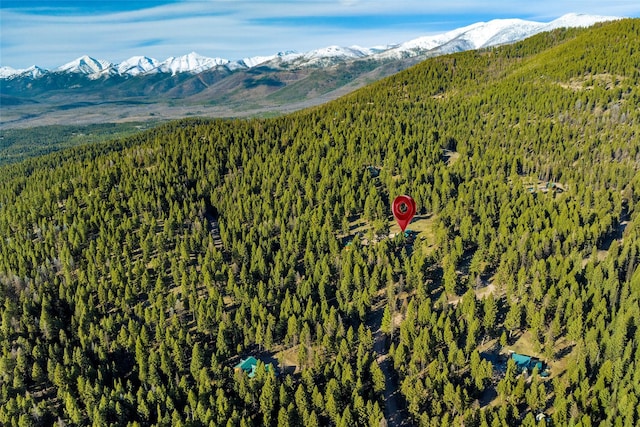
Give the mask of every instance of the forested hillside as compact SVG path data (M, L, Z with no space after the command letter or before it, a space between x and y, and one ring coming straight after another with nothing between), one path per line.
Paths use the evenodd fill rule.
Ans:
M120 124L112 123L81 126L73 125L60 126L56 125L45 126L23 129L0 129L0 166L21 161L25 159L54 152L65 148L97 142L105 141L134 134L157 125L154 121L146 123L126 123Z
M637 425L640 421L640 210L640 20L625 20L582 30L560 30L497 49L434 58L327 105L276 119L179 121L115 141L76 148L0 168L0 425L302 425L306 426L453 425L475 426L550 425ZM398 194L411 194L419 207L412 233L398 235L389 207ZM547 378L537 369L521 375L511 359L503 367L497 354L512 349L539 357L551 367ZM262 361L251 376L233 367L250 355Z

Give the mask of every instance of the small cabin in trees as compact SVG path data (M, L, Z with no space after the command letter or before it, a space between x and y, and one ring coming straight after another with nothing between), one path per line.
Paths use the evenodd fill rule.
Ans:
M538 368L538 372L543 378L549 375L548 370L544 362L535 357L520 354L513 352L511 354L511 359L513 359L519 371L528 373L532 372L534 368Z
M415 240L415 239L418 234L418 233L412 230L408 229L407 228L404 232L404 236L410 244L411 243Z
M243 371L243 372L247 373L249 378L255 377L258 364L259 360L252 356L250 356L245 359L241 360L235 367L234 365L234 371L237 372ZM267 372L272 369L272 365L267 363L264 367Z
M367 169L370 174L371 178L377 178L380 174L380 169L374 166L368 166Z

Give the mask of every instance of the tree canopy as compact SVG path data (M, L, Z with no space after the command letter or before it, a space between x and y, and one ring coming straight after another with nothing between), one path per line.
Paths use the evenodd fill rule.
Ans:
M403 415L415 425L539 425L535 418L542 411L557 425L638 424L640 340L640 223L636 206L640 197L640 20L622 20L586 29L560 29L508 46L435 58L323 106L273 119L222 120L190 119L169 123L126 138L74 148L0 168L0 425L50 425L58 421L81 425L379 425L385 416L385 388L397 383ZM510 361L501 373L482 353L487 342L511 344L524 337L532 350L552 365L551 378L521 375ZM413 195L423 227L414 241L401 234L391 237L390 201L398 194ZM252 379L232 367L250 353L275 359L279 372L259 363Z

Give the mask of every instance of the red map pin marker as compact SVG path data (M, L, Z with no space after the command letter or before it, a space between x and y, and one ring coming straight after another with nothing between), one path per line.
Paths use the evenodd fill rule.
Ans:
M410 196L406 195L400 195L395 198L393 202L392 207L393 214L398 224L403 232L404 232L408 224L409 224L416 212L416 203Z

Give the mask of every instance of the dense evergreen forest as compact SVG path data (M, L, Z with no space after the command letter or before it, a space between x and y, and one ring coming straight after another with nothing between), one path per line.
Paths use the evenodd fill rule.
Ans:
M434 58L326 105L279 118L242 120L183 120L110 142L82 146L0 168L0 425L345 426L415 425L428 426L596 425L631 426L640 424L640 209L640 20L623 20L586 29L556 30L510 46ZM397 233L389 207L397 194L413 195L419 211L408 235ZM547 378L536 368L522 375L511 358L502 362L498 354L510 349L538 357L550 367ZM251 376L233 367L250 355L260 360Z

